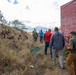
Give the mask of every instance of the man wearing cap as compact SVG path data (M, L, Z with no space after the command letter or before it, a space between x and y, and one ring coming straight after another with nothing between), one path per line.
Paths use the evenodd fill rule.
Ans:
M69 50L69 54L67 58L66 59L66 66L71 75L76 75L76 32L72 31L71 33L70 31L70 35L71 39L69 41L69 47L67 49ZM72 64L73 62L73 66Z

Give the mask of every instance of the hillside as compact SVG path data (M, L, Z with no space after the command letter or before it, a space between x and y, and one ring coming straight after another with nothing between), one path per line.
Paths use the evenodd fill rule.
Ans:
M9 26L0 25L0 75L68 75L68 73L66 69L65 70L61 70L59 67L58 63L57 62L57 66L53 66L51 60L50 54L49 53L49 49L48 51L48 55L46 56L44 56L44 50L43 52L44 46L44 44L42 44L38 41L39 42L34 42L32 37L29 33L18 30L17 29L8 27ZM33 48L37 48L38 50L38 52L33 52L29 51Z

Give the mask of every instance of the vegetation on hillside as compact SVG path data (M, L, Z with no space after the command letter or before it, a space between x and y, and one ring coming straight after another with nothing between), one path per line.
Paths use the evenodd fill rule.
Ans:
M34 42L32 36L31 37L30 33L24 32L20 30L16 30L18 29L7 27L9 26L0 25L0 75L68 75L68 73L64 74L66 73L62 74L62 72L66 72L64 71L60 72L62 71L60 69L53 66L51 60L50 54L49 53L49 49L48 51L48 55L46 56L45 57L43 52L44 46L44 44L43 44L38 41L39 42ZM31 53L30 50L32 48L38 48L39 50L39 51L35 53Z

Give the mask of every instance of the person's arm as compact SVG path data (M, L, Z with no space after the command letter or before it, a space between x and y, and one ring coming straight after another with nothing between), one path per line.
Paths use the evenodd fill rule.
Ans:
M63 48L65 46L65 42L64 35L63 36Z
M45 42L45 32L43 35L43 39Z
M37 38L39 34L37 32Z
M32 36L34 36L34 30L32 33Z
M67 47L68 50L72 50L73 48L73 42L71 38L69 41L69 47Z
M50 39L50 42L49 47L52 48L54 39L54 38L53 34Z

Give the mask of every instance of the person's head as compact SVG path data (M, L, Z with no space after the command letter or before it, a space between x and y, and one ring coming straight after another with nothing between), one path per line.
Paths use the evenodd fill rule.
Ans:
M76 36L76 32L75 31L71 31L73 32L70 32L70 37Z
M56 27L55 26L54 31L59 31L58 27Z
M33 29L36 30L36 28Z
M49 29L47 30L51 32L51 29Z
M36 28L34 28L34 31L36 31Z
M42 33L42 28L41 31Z

